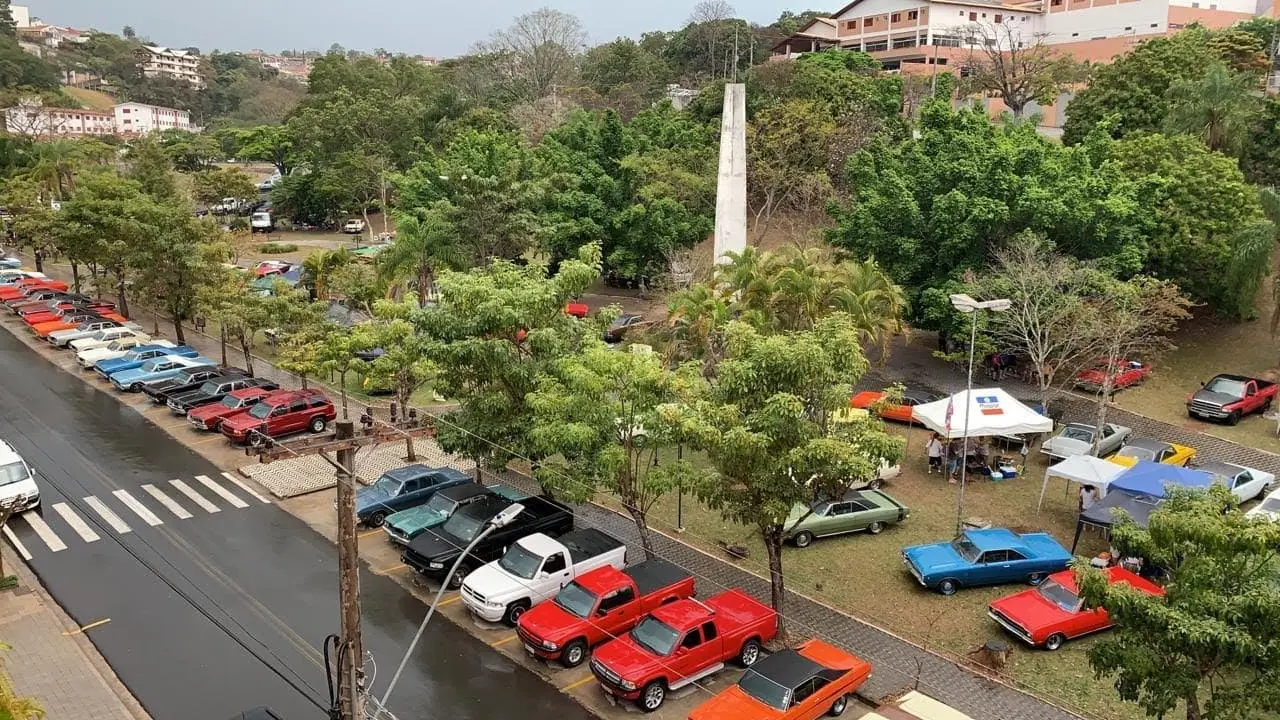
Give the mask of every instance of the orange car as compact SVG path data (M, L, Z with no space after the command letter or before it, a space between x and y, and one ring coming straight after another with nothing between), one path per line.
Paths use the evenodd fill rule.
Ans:
M902 404L886 404L879 408L879 415L884 419L910 424L914 422L912 413L915 406L929 403L946 397L928 390L915 390L909 389L903 392ZM859 409L869 409L882 402L885 393L874 391L863 391L854 395L850 402L851 407Z
M820 640L813 639L802 643L795 648L774 653L752 665L737 683L696 708L689 714L689 720L816 720L824 715L839 716L848 705L849 696L865 682L873 669L869 663Z
M110 312L103 312L99 313L86 313L69 315L61 319L38 324L31 327L38 337L47 338L52 333L64 330L76 329L86 322L109 321L115 324L122 324L128 320L117 314Z

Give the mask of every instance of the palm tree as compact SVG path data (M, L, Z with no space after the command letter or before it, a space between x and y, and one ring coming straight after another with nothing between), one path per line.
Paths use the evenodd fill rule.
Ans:
M452 225L436 212L402 213L396 217L397 234L391 245L378 258L380 273L389 280L398 281L410 278L416 281L420 306L425 304L434 291L435 278L441 270L462 268L466 260L466 252Z
M353 260L350 252L344 248L339 248L331 251L322 251L309 256L302 262L302 283L311 293L316 300L324 301L328 299L327 286L330 275L339 268L347 265Z
M669 313L667 323L663 329L670 362L677 363L691 359L703 359L710 368L718 356L720 348L716 332L728 322L730 315L729 304L723 295L707 284L699 284L671 296L668 305Z
M908 309L907 297L901 287L895 284L873 258L865 261L845 261L836 266L835 284L829 301L833 308L847 313L851 316L865 343L877 347L882 362L887 359L892 336L904 332L905 326L902 320Z
M1238 156L1243 147L1253 120L1260 108L1257 77L1248 73L1234 73L1224 62L1214 62L1200 79L1179 81L1169 88L1166 96L1171 102L1171 110L1166 119L1166 131L1190 134L1200 138L1211 149L1232 156Z

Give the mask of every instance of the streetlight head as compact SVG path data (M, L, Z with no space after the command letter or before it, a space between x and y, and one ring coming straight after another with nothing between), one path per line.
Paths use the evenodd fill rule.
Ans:
M997 299L982 303L982 307L997 312L1004 312L1010 309L1012 304L1011 300L1007 299Z
M524 510L524 506L519 503L513 503L505 508L492 518L488 523L495 528L501 528L509 524Z
M968 314L976 311L980 307L979 303L967 294L953 294L949 296L950 301L954 308L960 312Z

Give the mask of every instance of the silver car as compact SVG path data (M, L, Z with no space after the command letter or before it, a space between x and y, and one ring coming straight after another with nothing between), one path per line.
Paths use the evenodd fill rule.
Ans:
M1055 459L1064 459L1078 455L1093 455L1105 457L1119 450L1134 432L1130 428L1107 423L1103 428L1103 433L1095 454L1094 446L1097 430L1096 426L1080 423L1067 423L1059 434L1043 443L1039 451Z

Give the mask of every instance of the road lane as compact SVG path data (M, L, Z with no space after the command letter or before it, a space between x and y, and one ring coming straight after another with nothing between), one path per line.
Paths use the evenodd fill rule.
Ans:
M0 433L38 470L44 509L41 516L11 520L12 532L32 557L31 564L57 600L80 625L111 619L86 633L153 717L222 720L247 707L270 704L287 719L321 717L316 704L328 701L319 643L338 623L336 557L333 545L276 505L258 501L233 503L226 496L252 499L204 459L173 441L136 411L45 362L7 332L0 332L0 408ZM390 706L402 719L443 715L466 720L582 720L589 715L572 700L447 622L434 623L399 686ZM365 623L365 646L374 660L367 667L376 691L387 679L424 611L421 603L389 579L364 572L361 577ZM90 543L52 507L60 502L100 540ZM180 491L184 486L205 502L195 502Z

